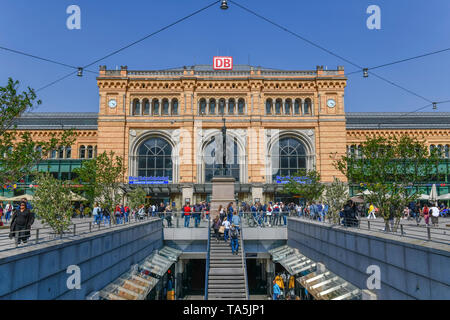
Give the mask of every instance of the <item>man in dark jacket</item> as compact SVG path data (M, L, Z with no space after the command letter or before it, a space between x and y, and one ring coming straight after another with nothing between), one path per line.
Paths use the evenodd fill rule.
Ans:
M9 237L10 239L15 238L15 243L16 247L22 242L26 244L30 236L30 232L31 226L34 222L34 214L30 212L30 211L26 206L26 202L21 202L18 210L15 211L13 215L10 227L10 232Z

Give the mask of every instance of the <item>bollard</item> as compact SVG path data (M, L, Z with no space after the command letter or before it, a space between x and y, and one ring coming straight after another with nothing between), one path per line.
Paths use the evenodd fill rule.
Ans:
M36 244L38 244L39 240L39 229L36 229Z
M404 225L400 224L401 234L402 237L404 235L403 226Z
M429 225L428 224L427 229L428 240L431 240L431 229Z
M368 221L368 230L370 230L370 221L368 219L367 223Z
M73 234L75 237L76 233L76 224L74 224L73 229Z
M92 222L89 222L89 234L91 232Z

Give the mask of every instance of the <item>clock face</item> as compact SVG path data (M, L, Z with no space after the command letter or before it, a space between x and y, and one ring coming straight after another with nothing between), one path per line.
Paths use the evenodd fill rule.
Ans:
M327 106L331 108L334 108L336 105L336 101L333 99L329 99L327 102Z
M108 104L110 108L115 108L117 105L117 101L114 99L110 99L112 100L109 100Z

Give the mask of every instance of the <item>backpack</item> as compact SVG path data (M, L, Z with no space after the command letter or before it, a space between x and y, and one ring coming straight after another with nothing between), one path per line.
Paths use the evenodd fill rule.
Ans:
M230 237L234 239L238 238L238 233L236 228L234 228L230 230Z

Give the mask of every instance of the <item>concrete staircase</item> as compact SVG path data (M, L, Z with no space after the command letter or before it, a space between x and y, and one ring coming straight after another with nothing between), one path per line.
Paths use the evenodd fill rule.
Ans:
M246 300L247 296L246 287L246 276L242 258L241 239L239 239L239 246L238 255L233 255L230 246L230 240L226 243L222 240L218 243L215 238L210 238L210 262L208 284L208 300Z

